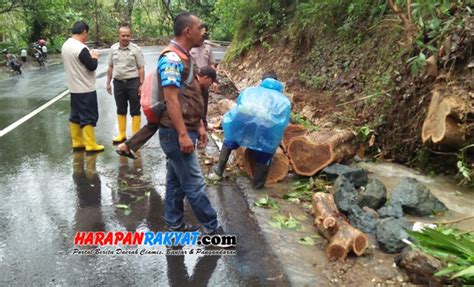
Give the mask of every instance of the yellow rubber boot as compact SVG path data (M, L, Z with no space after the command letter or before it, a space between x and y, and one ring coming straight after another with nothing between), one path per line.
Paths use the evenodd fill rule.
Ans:
M85 145L83 139L82 130L79 124L71 122L69 122L70 128L71 137L72 143L72 147L74 151L79 150L81 150L85 148Z
M117 136L113 139L113 144L115 145L124 142L126 139L126 125L127 119L126 115L117 115L117 119L118 125L119 135Z
M132 121L132 133L135 134L140 129L141 121L141 116L139 115L135 116L133 116Z
M85 145L85 148L87 152L100 152L104 150L104 146L96 143L94 128L94 126L90 125L87 125L82 128Z

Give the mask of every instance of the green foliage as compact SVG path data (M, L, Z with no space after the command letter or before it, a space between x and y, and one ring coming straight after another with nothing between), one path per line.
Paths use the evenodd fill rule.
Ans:
M300 224L292 215L291 213L287 216L279 214L273 217L272 216L272 221L270 223L271 226L275 228L282 229L280 228L292 229L296 229Z
M229 39L231 36L233 42L226 56L226 60L230 60L242 54L255 42L263 42L265 38L270 37L286 25L294 5L293 1L277 0L268 0L254 1L238 0L234 1L222 0L218 0L215 7L214 15L218 18L217 27L220 27L215 36Z
M309 132L311 132L319 130L319 127L315 125L310 121L304 118L304 116L299 113L293 113L292 111L290 118L291 122L295 124L299 124L304 126Z
M367 27L376 23L386 11L386 0L358 0L354 1L344 0L333 0L329 1L313 0L306 1L300 1L296 8L295 16L292 20L289 29L290 40L294 40L297 48L308 49L314 44L323 33L337 33L351 38L360 31L365 31Z
M357 128L356 132L358 141L362 143L368 141L371 136L375 131L368 126L366 125L365 124L364 126Z
M273 199L268 197L268 193L266 196L257 200L254 204L255 206L268 209L278 209L279 207L278 202L275 202L277 201Z
M315 192L327 192L328 183L322 179L318 178L308 177L310 178L303 178L294 182L291 191L283 195L283 199L293 203L310 202L312 201L312 197Z
M456 14L455 11L465 9L466 13L472 15L472 11L466 5L465 1L459 0L451 1L445 0L441 1L429 0L414 1L411 5L411 15L413 23L416 25L417 31L415 42L415 51L419 54L412 57L408 60L412 74L417 74L424 69L427 56L436 52L439 45L444 35L455 29L462 27L464 20L463 13ZM405 1L398 1L400 8L406 6Z
M467 150L474 147L474 144L471 144L464 147L459 150L458 157L457 166L459 174L463 177L463 181L465 182L466 181L470 182L472 181L471 176L473 175L473 171L472 170L468 165L466 161L466 155L465 157L466 150Z
M459 278L466 284L474 284L474 234L464 232L454 229L442 227L438 227L437 229L426 228L420 232L409 232L410 236L415 240L415 246L422 251L435 257L447 263L447 266L434 275L439 276L451 276L451 278Z
M315 235L299 238L298 243L303 245L314 246L316 243L314 239L320 238L320 236L316 234Z

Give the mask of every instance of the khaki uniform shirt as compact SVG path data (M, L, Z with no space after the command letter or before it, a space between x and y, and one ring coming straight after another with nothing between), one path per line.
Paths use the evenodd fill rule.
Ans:
M122 80L136 78L140 76L138 70L145 65L144 58L141 48L138 45L131 43L125 48L120 47L120 43L115 43L110 49L108 57L108 65L113 67L113 78L118 80Z
M212 48L210 44L209 44L207 40L205 40L203 44L199 47L191 48L190 53L195 62L199 69L207 66L211 66L215 64L214 58L212 52Z

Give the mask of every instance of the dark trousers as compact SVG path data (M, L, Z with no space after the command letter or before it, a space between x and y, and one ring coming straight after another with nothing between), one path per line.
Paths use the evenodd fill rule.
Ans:
M130 149L134 151L136 151L142 147L157 131L159 129L159 125L153 124L148 123L148 124L144 126L136 133L129 139L125 142L126 146Z
M206 128L207 128L208 125L207 120L208 107L209 97L209 90L207 89L201 89L202 96L204 101L204 110L203 121Z
M131 78L133 79L121 80L113 79L114 91L114 95L116 103L117 110L117 114L122 115L127 115L128 103L130 103L130 116L136 116L140 115L140 99L138 95L139 83L139 78Z
M274 154L271 154L255 150L249 148L248 150L250 151L252 156L255 160L258 163L269 166L271 164L273 157ZM224 139L223 143L229 150L233 150L239 148L240 146L237 142L231 141Z
M98 108L97 97L96 90L92 92L84 93L71 93L71 99L70 103L71 111L69 120L70 122L80 124L81 127L88 125L96 126L99 117Z

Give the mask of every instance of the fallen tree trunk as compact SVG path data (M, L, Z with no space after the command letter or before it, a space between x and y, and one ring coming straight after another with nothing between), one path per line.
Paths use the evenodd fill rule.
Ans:
M448 87L436 86L433 92L427 116L423 124L422 133L422 140L424 144L431 143L449 149L455 149L459 147L465 142L467 129L463 129L462 123L468 113L470 108L467 104L470 100L465 97L468 97L468 92L462 89L455 87Z
M322 235L330 241L326 249L326 256L331 260L345 260L349 252L352 252L358 256L362 255L368 246L368 238L363 232L355 228L347 222L345 218L340 214L335 203L332 195L326 193L318 192L313 195L313 207L315 219L314 223Z
M276 152L273 157L269 172L267 177L266 184L273 184L284 179L288 175L289 160L281 148L278 148ZM235 157L236 163L242 171L244 171L253 181L254 167L255 161L252 155L250 150L242 147L235 152Z
M301 136L293 138L289 143L287 153L295 173L305 176L312 176L327 166L333 163L342 161L351 157L355 154L355 151L351 144L351 143L355 136L351 130L338 131L340 132L327 131L306 136Z
M289 144L292 139L299 136L304 136L308 134L307 130L304 126L296 124L289 124L285 130L284 133L282 140L281 145L284 151L287 151L288 149Z

